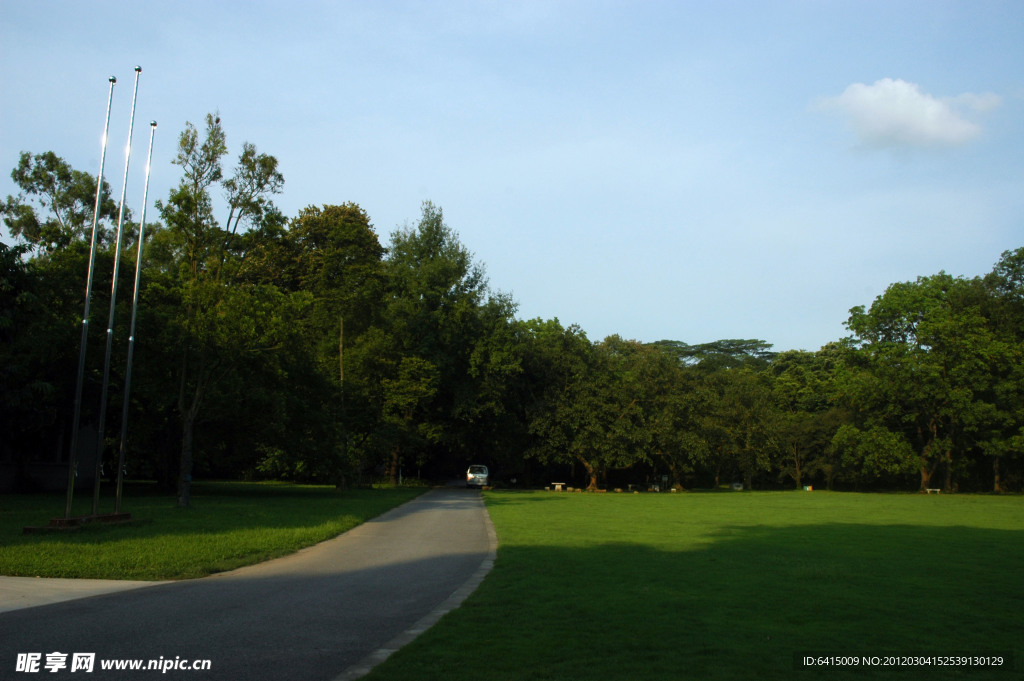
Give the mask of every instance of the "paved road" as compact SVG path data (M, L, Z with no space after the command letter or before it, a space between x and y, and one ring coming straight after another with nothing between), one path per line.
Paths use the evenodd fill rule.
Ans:
M138 678L243 680L256 679L323 681L355 678L453 608L474 589L492 565L497 541L478 491L447 488L432 491L337 538L283 558L202 579L168 583L0 613L0 679L134 679ZM125 659L160 660L210 660L210 671L101 671L101 660ZM42 653L39 674L16 672L18 653ZM70 672L72 653L95 653L94 672ZM67 653L68 668L52 674L45 669L47 653Z

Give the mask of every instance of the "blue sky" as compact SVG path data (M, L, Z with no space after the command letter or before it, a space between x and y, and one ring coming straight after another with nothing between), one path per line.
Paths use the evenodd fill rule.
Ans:
M7 175L21 151L55 151L78 169L97 172L109 76L117 76L105 175L120 195L135 65L142 65L126 205L140 215L149 120L158 120L147 219L179 178L169 159L185 122L220 112L233 156L246 140L278 158L287 184L276 202L289 217L308 205L356 202L368 212L381 239L419 217L421 201L432 200L487 270L492 288L512 294L523 318L554 318L580 325L594 341L611 334L646 341L673 339L696 344L722 338L761 338L781 349L813 349L844 336L849 307L870 304L889 284L939 272L971 276L987 273L1003 251L1024 246L1024 6L1019 0L675 2L558 1L528 2L279 2L0 0L0 198L16 191Z

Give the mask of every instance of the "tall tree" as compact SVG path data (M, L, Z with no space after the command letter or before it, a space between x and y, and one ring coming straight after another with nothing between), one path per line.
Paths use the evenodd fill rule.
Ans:
M313 321L318 330L321 360L325 370L340 377L340 356L346 335L352 342L369 328L379 316L384 286L383 256L385 252L365 211L356 204L349 203L342 205L307 206L291 221L287 234L291 263L273 264L289 269L287 287L312 293L315 303Z
M778 452L778 443L774 436L773 426L776 420L775 407L765 373L745 367L717 371L709 376L708 381L715 397L712 419L721 456L732 463L743 477L745 489L752 489L755 475L772 468L774 455Z
M689 458L693 464L707 471L717 488L724 476L742 475L748 488L752 483L754 475L771 467L774 443L771 437L773 409L768 381L764 371L775 354L770 349L772 344L759 340L731 340L727 339L694 346L679 342L663 341L659 343L685 366L692 393L697 401L691 411L692 432Z
M427 446L437 441L440 434L440 426L428 418L424 412L436 394L439 375L437 368L430 361L414 356L401 358L394 378L384 378L382 384L384 403L383 422L385 439L389 444L391 452L388 469L393 484L399 483L405 453L411 453L416 463L423 464Z
M483 268L444 220L442 209L425 201L418 224L393 232L385 264L386 286L379 341L385 345L382 355L388 359L386 364L378 363L382 379L394 381L405 359L416 358L432 365L437 371L436 390L419 411L421 422L434 436L421 444L430 454L422 459L447 472L479 454L475 449L486 426L480 414L495 407L493 399L480 400L482 388L496 372L516 371L514 359L509 362L488 343L488 335L510 319L513 309L504 296L490 294ZM381 391L380 414L389 412L387 391Z
M993 364L1004 362L1005 350L981 312L986 295L980 279L967 280L942 273L929 277L919 277L916 281L891 285L866 312L863 307L854 308L847 324L869 370L857 384L856 400L869 426L882 425L910 441L919 460L920 490L933 486L932 478L941 469L944 473L943 489L952 489L955 471L964 463L964 456L990 427L996 411L992 402Z
M525 455L545 463L579 464L586 473L587 489L596 489L609 469L626 468L649 459L648 433L643 427L644 413L637 373L629 367L636 345L612 336L601 344L591 344L579 327L563 328L555 321L533 323L534 340L530 365L542 375L542 390L529 413L529 429L534 442Z
M14 477L8 486L16 488L23 486L27 475L26 469L30 451L41 449L41 433L56 426L59 407L57 377L49 374L44 363L47 358L40 353L41 348L53 348L52 324L45 323L47 315L41 278L35 264L22 259L29 248L24 244L11 247L0 241L0 428L6 434L0 446L0 458L13 460L15 466Z
M226 137L218 115L207 114L204 135L189 122L181 134L173 163L183 170L179 185L171 192L166 203L156 203L167 225L165 253L172 256L182 311L177 327L178 374L177 407L181 424L181 449L178 478L178 498L180 506L188 506L194 455L193 446L196 421L206 397L217 380L229 375L230 358L240 352L265 352L277 346L277 340L266 333L284 328L264 318L257 322L250 316L244 324L232 326L229 321L232 314L250 315L257 312L272 316L280 309L262 304L264 296L276 297L277 293L266 287L237 285L244 271L247 256L266 221L281 221L270 199L284 185L274 157L256 153L255 147L245 143L233 175L225 181L221 162L227 153ZM211 191L220 183L229 209L224 228L216 221Z
M52 151L34 155L22 152L11 176L20 191L17 196L8 196L0 209L6 227L18 244L4 255L20 262L29 259L27 268L11 270L18 287L26 283L30 287L15 294L19 311L34 307L35 312L9 329L6 363L12 380L3 387L15 393L33 385L33 400L14 399L22 406L8 412L17 425L8 439L21 441L18 457L45 457L64 448L64 440L70 432L71 412L75 397L75 341L81 329L81 294L88 269L96 187L95 177L72 168L67 162ZM104 181L97 222L97 250L93 296L102 299L109 293L111 265L109 222L117 216L117 206L111 198L109 185ZM95 356L87 355L83 422L88 422L95 403L89 396ZM125 228L129 240L134 235L128 210ZM93 327L91 337L97 341L100 329ZM29 408L32 414L15 415Z
M677 356L680 361L688 365L699 365L706 371L712 371L716 369L746 367L762 370L776 355L771 349L772 345L764 340L752 339L724 339L702 344L692 345L679 341L660 341L656 344Z
M770 367L771 387L777 411L774 425L774 436L778 446L780 476L790 478L799 490L807 477L828 468L827 449L832 437L842 422L841 410L832 399L834 394L831 349L824 349L818 352L791 351L781 353L774 358ZM826 484L831 489L831 478Z
M301 451L294 448L280 452L278 458L291 458L293 470L321 471L324 477L338 485L346 485L351 473L362 471L366 449L358 445L372 429L368 424L370 406L367 391L365 335L372 326L380 323L384 287L383 248L365 211L355 203L341 205L307 206L292 220L280 239L269 240L260 246L262 252L249 256L262 262L250 271L259 271L289 290L306 292L312 296L307 331L313 354L313 369L325 381L323 393L309 394L310 400L305 409L306 414L316 413L333 424L333 432L322 440L318 449L310 452L320 464L314 467L299 459Z
M1024 454L1024 247L1002 253L992 271L984 279L984 285L989 297L985 312L1002 353L1002 361L993 364L992 404L995 410L989 431L981 436L979 446L983 453L991 458L993 491L997 493L1004 491L1002 476L1003 463L1008 460L1019 460Z
M704 455L706 443L700 436L698 426L705 398L693 372L679 360L677 353L663 343L643 344L618 341L618 353L623 360L617 370L639 406L639 420L633 424L642 434L633 437L636 447L636 461L649 460L651 464L669 472L671 486L682 489L686 477L693 471L693 462Z

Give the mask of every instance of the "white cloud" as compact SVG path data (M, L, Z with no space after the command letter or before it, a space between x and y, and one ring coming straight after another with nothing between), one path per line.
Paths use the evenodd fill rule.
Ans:
M950 98L940 99L922 91L918 85L898 79L884 78L871 85L853 83L839 96L821 100L821 108L835 110L845 114L852 129L865 145L878 148L899 147L937 147L962 145L978 137L981 132L980 126L964 117L961 111L985 112L1001 104L1000 96L990 93L980 94L966 93Z

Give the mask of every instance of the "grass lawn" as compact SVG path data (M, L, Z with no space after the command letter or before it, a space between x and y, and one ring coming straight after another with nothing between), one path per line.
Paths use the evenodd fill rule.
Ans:
M495 569L465 604L373 671L367 680L612 679L1021 679L1024 653L1024 497L818 493L561 494L550 492L489 492L484 495L500 541ZM853 656L1014 654L1016 669L985 670L933 666L912 668L795 668L794 656L828 653Z
M71 532L23 535L23 526L46 525L51 517L64 517L65 496L0 495L0 575L154 580L195 578L281 556L338 535L420 494L425 490L412 488L335 491L332 487L285 484L219 483L194 483L190 509L178 509L174 497L152 495L142 486L127 487L121 508L133 517L131 525L105 526L93 525ZM76 494L74 513L79 516L91 512L92 492ZM112 507L113 501L105 498L104 503ZM113 510L100 506L101 513Z

